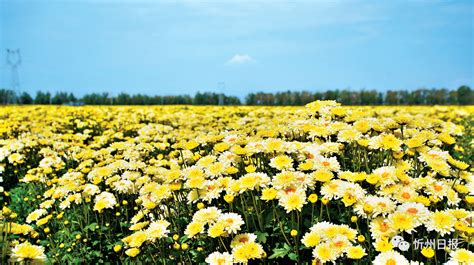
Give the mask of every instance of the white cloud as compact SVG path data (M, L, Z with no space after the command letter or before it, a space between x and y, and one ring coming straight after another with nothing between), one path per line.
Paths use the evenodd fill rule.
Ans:
M233 64L235 65L240 64L244 64L249 63L256 62L256 60L250 56L246 54L235 54L232 58L227 61L228 64Z

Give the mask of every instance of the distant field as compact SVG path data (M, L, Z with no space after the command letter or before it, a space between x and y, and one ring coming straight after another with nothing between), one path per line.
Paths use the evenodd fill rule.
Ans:
M472 261L473 226L474 182L472 171L474 106L412 106L344 107L334 101L316 101L303 107L135 106L0 106L0 174L4 191L0 198L4 205L0 217L2 261L30 261L39 263L94 264L108 262L162 264L230 264L234 263L269 264L319 264L333 261L339 264L407 264L411 261L435 264Z

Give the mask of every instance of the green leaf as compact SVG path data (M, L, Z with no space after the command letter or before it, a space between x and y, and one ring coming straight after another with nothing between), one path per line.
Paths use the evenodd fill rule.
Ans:
M255 232L255 233L257 236L257 240L262 243L266 243L267 239L268 235L269 237L268 233L264 232L265 233L259 232Z
M189 237L185 235L183 236L179 239L180 244L181 243L183 243L187 242L189 238L187 238Z
M298 260L298 255L295 253L290 253L288 256L291 260L296 261Z
M95 231L96 229L97 223L92 223L88 225L85 227L85 230Z
M273 253L269 258L269 259L273 259L285 257L291 250L292 249L282 248L275 248L274 250L273 248Z

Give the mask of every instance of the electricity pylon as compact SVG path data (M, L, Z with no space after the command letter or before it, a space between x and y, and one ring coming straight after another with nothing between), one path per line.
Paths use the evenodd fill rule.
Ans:
M20 50L18 49L15 50L7 49L6 60L7 65L10 67L11 73L11 86L10 88L14 93L11 100L12 102L10 103L14 103L18 100L16 100L16 96L20 97L20 83L18 71L18 67L20 66L22 61L21 58Z
M218 85L218 91L220 92L218 98L218 105L223 105L225 104L224 99L225 83L223 82L219 82Z

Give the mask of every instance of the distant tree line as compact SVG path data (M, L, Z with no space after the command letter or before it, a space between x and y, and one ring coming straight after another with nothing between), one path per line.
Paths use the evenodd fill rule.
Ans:
M329 90L324 92L292 91L269 93L260 92L248 94L245 98L245 102L241 102L238 97L209 92L197 92L194 97L188 95L166 96L152 96L140 94L131 95L126 93L121 93L116 96L112 96L107 93L89 93L78 99L73 93L57 92L53 95L49 92L38 91L34 97L25 92L17 96L12 90L0 89L0 104L16 103L21 104L46 104L61 105L65 104L74 105L173 105L181 104L194 105L267 105L272 106L281 105L296 106L303 105L316 100L336 100L344 105L462 105L474 105L474 93L469 86L460 86L457 90L439 89L419 89L411 91L405 90L389 90L383 93L375 90L361 90L357 91L345 90Z
M362 90L358 91L342 90L330 90L323 92L317 92L313 93L305 91L301 92L296 92L292 91L273 93L265 93L261 92L248 94L246 100L246 105L303 105L316 100L336 100L344 105L432 105L436 104L441 105L470 105L474 104L474 93L469 86L460 86L457 90L439 89L419 89L411 91L403 90L389 90L384 93L373 90Z
M84 95L82 98L78 98L71 93L62 92L58 92L53 95L49 92L38 91L34 98L26 92L21 93L18 97L13 91L5 89L0 89L0 104L9 104L13 103L20 104L43 104L62 105L66 104L73 105L156 105L176 105L180 104L197 105L241 105L241 101L238 97L221 94L207 92L203 93L198 92L194 97L188 95L166 96L152 96L140 94L130 95L126 93L121 93L113 97L106 93L92 93Z

